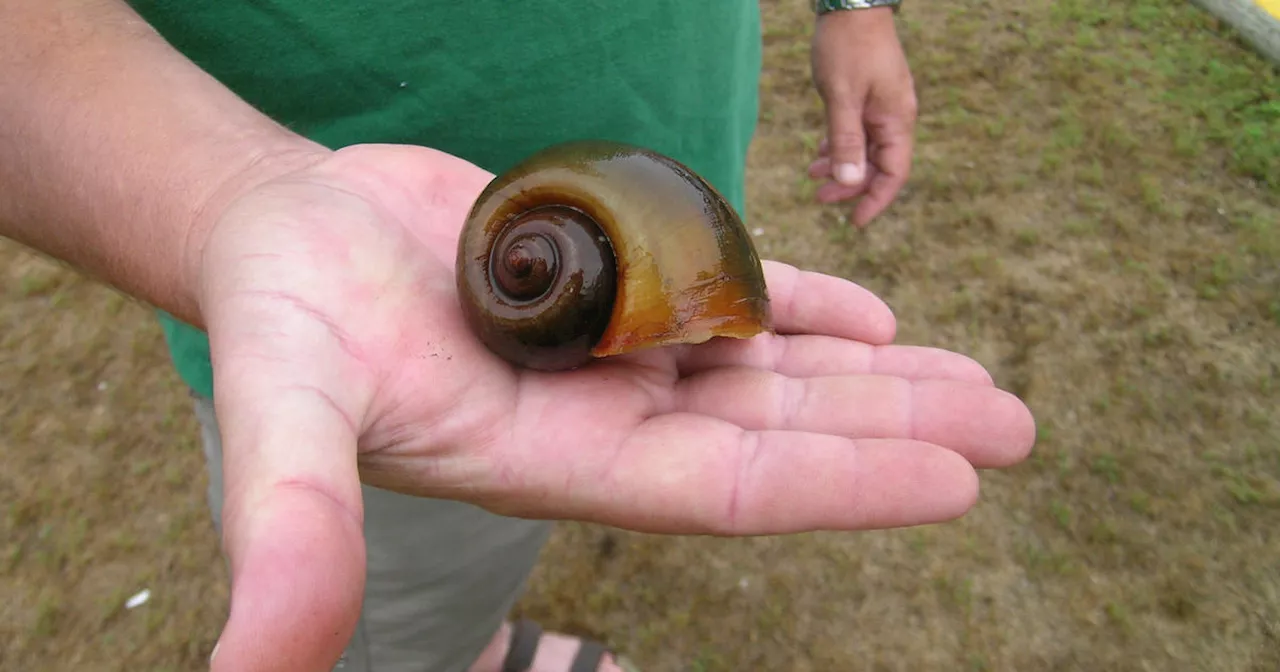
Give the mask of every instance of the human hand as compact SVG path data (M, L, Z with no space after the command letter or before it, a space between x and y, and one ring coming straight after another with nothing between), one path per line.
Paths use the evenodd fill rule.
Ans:
M215 397L225 450L224 540L233 572L231 612L214 661L214 670L326 670L339 656L359 615L364 573L360 481L401 492L467 501L506 515L591 521L650 532L738 535L880 528L942 521L961 515L974 504L979 489L975 469L1012 465L1026 457L1034 437L1033 420L1021 401L996 389L982 367L961 355L932 349L891 345L896 323L885 303L851 283L774 263L765 264L779 334L643 352L554 375L514 369L482 347L463 323L453 273L459 229L471 204L492 175L456 158L420 147L364 146L339 150L313 167L259 185L233 201L193 238L192 269L215 365Z
M829 12L818 19L811 47L812 68L817 89L824 102L827 120L827 136L820 142L818 158L808 167L811 178L829 180L818 189L816 196L824 204L859 198L854 211L853 224L863 227L887 208L905 184L910 172L917 103L910 69L894 27L892 10L885 8Z

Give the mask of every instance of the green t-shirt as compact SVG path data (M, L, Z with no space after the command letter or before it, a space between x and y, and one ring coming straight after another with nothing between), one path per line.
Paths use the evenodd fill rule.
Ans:
M291 0L135 0L130 4L180 51L258 109L297 132L331 148L370 142L419 144L443 150L498 174L540 148L562 141L587 138L611 139L645 146L678 159L706 178L744 214L744 165L757 114L760 55L759 3L733 0L457 0L437 3L424 0L345 1ZM198 394L213 395L208 338L202 332L161 313L160 317L178 373Z

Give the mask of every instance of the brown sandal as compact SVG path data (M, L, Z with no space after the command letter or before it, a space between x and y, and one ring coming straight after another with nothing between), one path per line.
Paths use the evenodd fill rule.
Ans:
M542 627L533 621L522 619L512 624L509 649L501 668L503 672L528 672L532 667L543 631ZM568 672L596 672L605 656L614 653L600 642L583 639ZM623 662L619 661L619 666L628 668Z

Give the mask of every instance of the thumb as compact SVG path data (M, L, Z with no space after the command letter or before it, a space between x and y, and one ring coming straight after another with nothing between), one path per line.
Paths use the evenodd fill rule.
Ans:
M366 557L362 529L362 500L356 462L357 423L352 422L341 395L327 392L336 388L319 385L326 359L307 352L310 369L297 367L299 354L282 352L306 338L243 339L244 333L210 330L215 366L215 398L224 442L224 545L231 567L230 613L211 662L213 671L308 670L332 669L355 630L363 595Z
M850 91L832 92L827 97L827 117L831 172L836 181L847 186L858 186L865 180L867 159L866 137L863 121L863 99Z

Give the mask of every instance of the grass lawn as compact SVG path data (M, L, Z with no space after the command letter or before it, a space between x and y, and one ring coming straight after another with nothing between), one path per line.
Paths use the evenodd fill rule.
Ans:
M984 475L981 504L960 522L909 530L734 540L648 536L583 525L561 526L519 609L553 627L608 638L651 670L1089 670L1209 670L1271 672L1280 668L1280 104L1280 74L1189 2L1170 0L909 0L899 19L922 103L913 180L899 201L865 232L850 231L844 207L815 205L805 170L823 126L808 70L809 3L764 0L766 50L761 126L750 161L750 219L764 255L858 280L886 298L898 313L902 342L944 346L973 355L1033 407L1041 432L1034 457L1016 469ZM205 509L203 464L187 398L167 363L161 334L146 310L9 244L0 245L0 353L0 502L0 670L202 670L225 612L223 566ZM128 611L123 602L145 587L151 602Z

